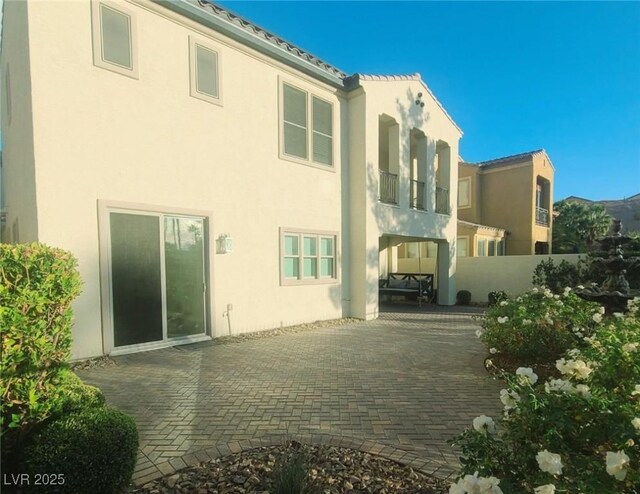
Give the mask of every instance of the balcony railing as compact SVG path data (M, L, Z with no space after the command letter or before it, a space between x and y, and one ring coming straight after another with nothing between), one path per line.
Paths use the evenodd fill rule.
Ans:
M549 211L546 209L538 207L536 207L536 224L542 226L548 227L549 225Z
M436 213L443 214L450 214L449 207L449 193L448 189L440 187L436 187L436 205L435 207Z
M411 207L415 209L422 210L426 210L425 203L425 183L417 180L411 180Z
M380 178L379 201L390 204L398 204L398 175L380 169Z

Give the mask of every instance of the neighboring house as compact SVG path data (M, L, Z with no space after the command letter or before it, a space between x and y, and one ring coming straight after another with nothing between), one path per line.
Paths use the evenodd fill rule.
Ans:
M543 149L478 163L460 162L458 178L458 245L466 249L466 253L459 251L459 255L478 256L547 254L551 252L553 207L553 191L554 167L546 152Z
M220 336L346 316L368 319L378 316L378 278L392 268L393 250L408 240L432 240L438 244L438 303L455 304L455 251L459 129L418 76L351 76L218 6L193 0L94 0L82 2L4 2L2 52L2 129L8 242L40 242L68 249L77 256L84 290L74 305L74 358L145 350Z
M588 205L599 205L603 206L608 214L613 218L622 220L622 229L623 233L630 232L640 232L640 192L630 197L618 200L603 200L595 201L575 196L569 196L563 201L572 202L576 202Z

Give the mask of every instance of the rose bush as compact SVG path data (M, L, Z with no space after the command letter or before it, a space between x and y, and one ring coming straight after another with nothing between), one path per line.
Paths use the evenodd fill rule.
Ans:
M501 301L496 305L488 309L482 321L478 335L491 351L492 354L498 353L507 356L520 366L527 366L554 361L571 348L582 345L582 338L591 335L604 311L601 307L596 304L582 300L570 289L566 288L561 295L554 294L547 288L534 288L533 290L514 299Z
M638 298L629 303L629 313L595 322L593 306L581 317L572 315L572 321L577 317L588 335L578 339L576 346L569 349L554 363L560 378L538 379L535 367L518 369L515 375L504 375L507 385L499 395L504 408L502 417L478 417L472 427L461 434L452 442L461 448L462 476L450 487L451 494L481 493L508 494L535 493L539 494L570 493L592 494L637 493L640 482L640 321L638 309L640 302ZM517 308L506 315L493 317L511 317Z

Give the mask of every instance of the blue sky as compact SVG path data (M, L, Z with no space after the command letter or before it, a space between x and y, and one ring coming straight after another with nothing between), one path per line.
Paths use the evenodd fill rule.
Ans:
M624 198L640 192L640 3L632 2L257 2L222 1L222 5L349 73L390 74L420 73L427 84L464 132L460 145L461 155L468 161L479 161L541 148L546 148L556 168L554 201L573 194L595 200Z

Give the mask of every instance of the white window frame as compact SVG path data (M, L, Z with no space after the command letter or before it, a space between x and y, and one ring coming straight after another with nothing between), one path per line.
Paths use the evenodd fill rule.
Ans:
M309 90L299 83L280 77L279 82L279 157L284 160L291 161L327 171L335 172L336 152L336 116L334 103L312 91ZM307 157L303 158L285 153L284 118L284 88L285 84L296 90L306 93L306 131ZM331 109L331 122L332 126L331 145L331 164L320 163L313 160L313 97L330 105ZM317 132L327 137L324 133Z
M279 246L280 286L297 285L328 284L334 284L338 282L338 247L339 237L337 232L308 230L302 229L280 228L279 233ZM286 256L287 258L298 257L298 278L292 278L285 277L285 265L284 261L285 257L285 236L293 236L298 237L298 256ZM315 237L316 241L316 277L304 277L304 237ZM333 272L331 276L321 276L321 262L323 258L333 258ZM323 256L321 253L321 239L330 238L333 242L333 256Z
M458 209L467 209L471 208L472 197L471 184L471 177L464 177L458 179ZM467 198L469 202L465 204L461 204L460 197L461 199L460 188L460 184L463 182L467 182L468 191Z
M212 43L203 39L192 36L189 36L190 77L190 96L219 106L223 105L221 66L222 55L220 49ZM197 46L216 54L216 63L217 83L218 95L217 97L198 91L197 86Z
M476 240L476 247L475 256L478 257L488 257L488 243L489 239L486 237L478 237ZM480 243L484 243L485 247L484 252L484 254L480 254Z
M138 63L137 54L138 50L137 39L137 23L135 14L130 10L112 2L103 0L92 0L91 5L93 49L93 61L95 66L135 79L139 79ZM131 57L131 68L125 67L103 59L102 29L101 18L101 5L107 8L129 17Z
M469 257L469 236L459 236L458 238L457 236L456 252L456 256L459 257ZM460 252L459 247L459 242L463 239L466 243L466 251L464 255L462 255L458 252Z

